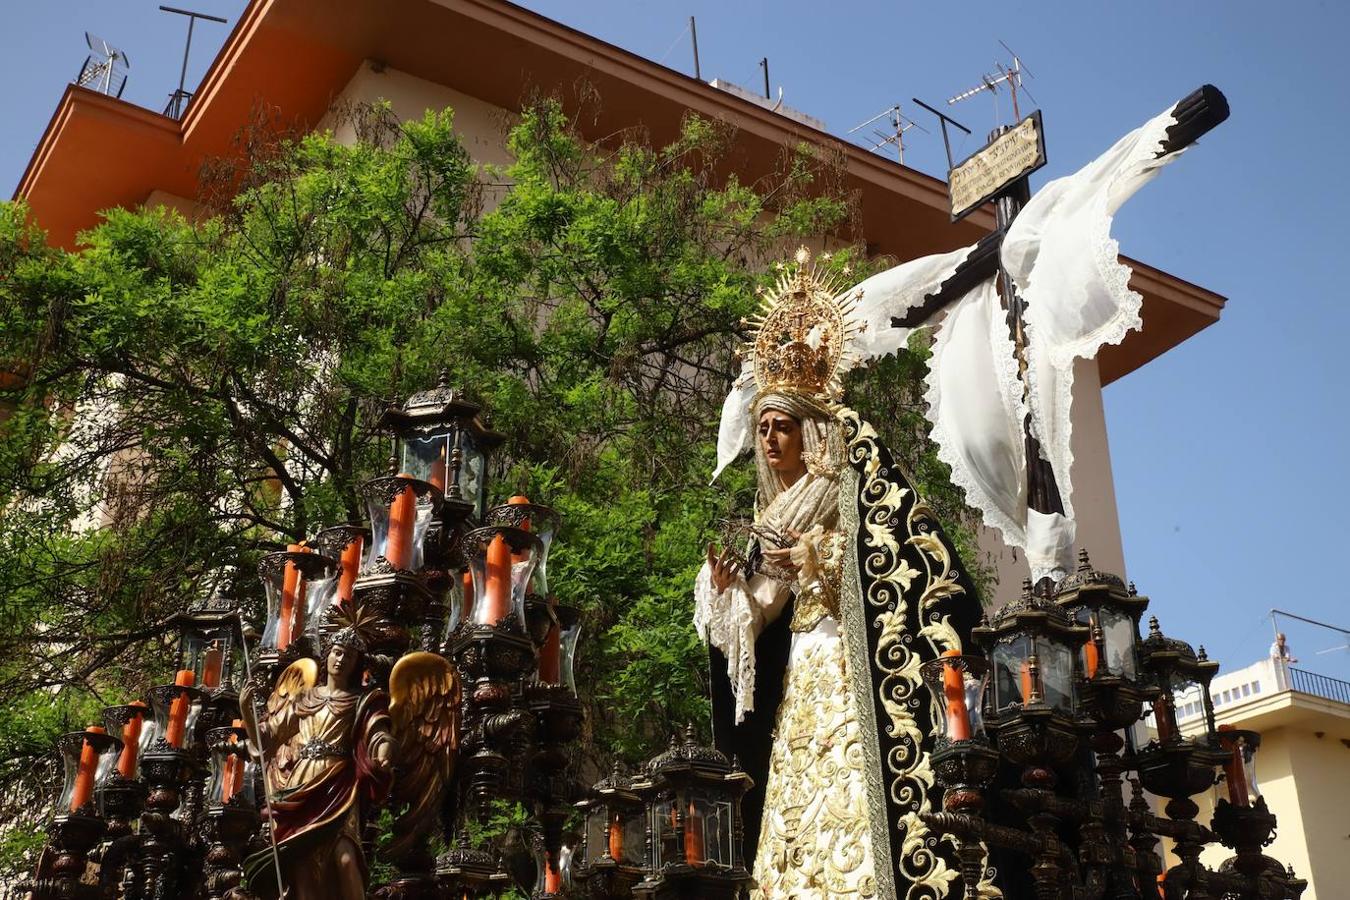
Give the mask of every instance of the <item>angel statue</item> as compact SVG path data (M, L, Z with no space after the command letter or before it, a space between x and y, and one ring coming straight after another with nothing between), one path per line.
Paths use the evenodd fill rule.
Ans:
M363 825L387 799L397 814L389 855L395 859L438 817L441 794L452 772L457 741L458 677L445 658L420 651L400 658L389 675L389 693L369 685L369 648L379 622L358 605L335 608L337 630L326 643L322 677L315 659L301 658L284 670L256 720L251 688L241 698L252 746L264 763L264 779L273 832L273 845L245 859L244 870L249 893L260 898L289 897L298 900L360 900L366 896L368 869L361 841Z
M720 469L752 441L758 486L753 523L742 528L746 544L710 545L695 584L695 628L710 646L714 741L725 754L735 754L756 785L743 801L745 852L755 883L752 898L945 898L957 873L918 816L931 809L927 711L922 706L918 663L960 643L979 613L958 577L951 547L871 428L843 405L840 376L850 365L867 318L857 314L861 293L813 262L804 248L780 276L756 321L748 360L724 407L718 454Z

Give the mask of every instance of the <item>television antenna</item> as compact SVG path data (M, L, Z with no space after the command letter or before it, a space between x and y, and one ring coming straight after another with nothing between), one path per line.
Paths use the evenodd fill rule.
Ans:
M1000 85L1007 85L1010 92L1015 122L1021 119L1018 101L1018 91L1020 90L1035 103L1035 99L1024 85L1023 80L1024 74L1034 78L1034 74L1027 69L1018 56L1007 44L1000 40L1000 45L1008 52L1012 59L1011 66L1005 66L1001 63L995 63L997 74L985 74L981 76L981 84L949 98L947 102L950 106L986 91L997 96Z
M872 128L872 135L879 140L867 149L875 151L892 143L896 148L899 162L903 165L904 141L903 134L911 128L916 128L925 133L929 133L926 129L901 114L901 106L897 103L846 132L851 135L884 118L888 118L891 128L889 133L876 128Z
M109 44L104 40L86 31L85 36L86 42L91 52L86 58L75 83L79 86L89 88L105 95L120 98L126 82L129 59L123 51Z
M181 117L185 105L193 93L185 90L186 75L195 23L197 18L227 25L227 19L202 13L161 5L159 10L188 17L189 22L179 86L170 96L164 111L165 115L177 119Z

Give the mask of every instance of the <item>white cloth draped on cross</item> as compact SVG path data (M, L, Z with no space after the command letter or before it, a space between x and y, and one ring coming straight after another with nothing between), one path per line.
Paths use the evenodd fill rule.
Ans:
M1025 551L1035 580L1048 575L1057 581L1071 568L1075 526L1072 493L1071 408L1074 360L1094 357L1102 345L1119 343L1130 330L1140 328L1141 296L1127 287L1131 269L1120 262L1110 227L1117 208L1181 153L1158 156L1174 118L1175 106L1120 139L1110 150L1074 174L1050 182L1032 197L1001 239L1000 260L1026 304L1027 365L1025 401L1012 341L992 276L952 303L936 326L925 396L940 458L952 468L952 478L988 526L1001 532L1005 544ZM905 344L909 331L891 327L891 319L917 306L949 279L974 248L910 260L848 289L864 291L855 315L867 323L853 347L859 365L894 352ZM750 446L749 410L756 384L747 366L725 401L719 435L717 473ZM1054 471L1065 514L1044 514L1028 509L1023 420L1029 413L1032 431Z

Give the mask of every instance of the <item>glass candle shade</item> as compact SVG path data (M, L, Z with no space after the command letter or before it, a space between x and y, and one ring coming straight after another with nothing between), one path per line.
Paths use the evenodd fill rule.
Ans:
M1253 731L1239 729L1231 725L1218 725L1217 732L1218 746L1228 753L1229 757L1223 764L1224 777L1216 782L1215 789L1216 800L1223 796L1234 806L1247 807L1262 795L1256 777L1256 758L1261 736Z
M341 569L336 567L326 568L313 578L306 578L304 582L305 618L304 632L310 637L311 645L317 649L322 645L322 635L329 614L336 602L336 593L341 575Z
M247 750L247 735L240 720L235 720L233 727L211 729L207 734L207 745L211 752L210 771L207 799L209 805L216 808L231 807L257 809L255 787L257 764Z
M1138 681L1137 642L1137 626L1132 616L1125 612L1108 607L1102 607L1098 613L1098 625L1102 632L1104 648L1104 662L1107 672L1112 675L1134 681Z
M1084 644L1080 652L1080 659L1084 676L1090 680L1101 673L1138 682L1137 643L1137 629L1133 618L1126 612L1105 605L1095 610L1085 607L1078 607L1074 612L1075 622L1090 627L1092 636ZM1100 647L1094 638L1099 632L1101 640Z
M522 628L525 620L525 595L542 547L539 537L522 529L506 526L489 526L471 531L463 540L462 550L468 560L473 582L474 598L470 619L474 625L499 625L512 613Z
M359 574L364 558L365 548L369 541L369 530L360 525L344 524L325 529L316 534L313 544L320 553L338 561L338 565L332 597L334 602L342 603L351 602L355 582Z
M560 659L559 674L560 682L576 697L577 687L575 677L575 669L576 655L581 628L581 619L577 611L569 607L558 607L560 635Z
M546 570L549 551L560 524L560 516L549 507L531 503L524 497L515 497L506 504L490 508L485 515L485 524L516 527L536 534L541 541L542 549L528 591L541 597L548 597L547 575Z
M995 690L995 709L1001 711L1015 704L1025 705L1041 703L1071 715L1075 711L1077 698L1074 670L1075 653L1068 643L1046 635L1023 633L995 646L992 653Z
M537 840L534 847L534 854L537 874L533 891L531 896L536 898L560 896L571 883L571 866L572 848L566 844L560 847L556 856L545 850L542 840Z
M122 745L120 740L108 734L103 726L92 726L84 731L68 733L57 739L57 748L64 762L64 776L62 792L57 802L56 814L100 815L101 811L97 803L98 790L116 769Z
M155 750L159 749L158 742L162 740L170 749L185 750L191 744L196 724L203 706L205 692L191 685L191 671L181 669L174 684L162 685L149 690L153 718Z
M419 572L423 564L423 544L430 524L442 501L442 493L430 483L403 473L374 479L361 485L371 529L371 539L365 562L366 569L372 569L382 557L395 570Z
M587 810L585 821L584 843L587 862L592 864L610 855L609 823L611 814L609 808L603 803L597 802Z
M102 716L105 730L108 734L118 737L122 744L118 757L116 769L119 776L130 781L138 777L140 757L152 746L155 735L153 714L149 705L139 700L130 704L111 706L104 709Z
M678 797L666 794L650 804L651 856L648 862L650 869L657 872L664 866L683 858L684 850L678 827L681 805L678 801Z
M950 649L939 659L926 662L921 666L920 672L929 690L932 701L932 715L933 729L936 735L949 741L958 741L986 736L982 711L983 699L989 676L989 665L983 658L963 654Z
M217 621L208 623L188 619L184 624L179 647L178 670L191 670L194 675L194 683L206 690L237 690L242 672L242 652L236 639L236 624Z
M704 791L691 791L685 806L685 826L684 845L686 862L692 865L715 865L729 867L732 863L733 838L732 831L732 800L716 797Z
M259 562L258 570L267 597L267 620L260 644L263 651L282 651L309 630L311 607L331 599L334 578L338 564L336 560L323 554L311 551L301 545L290 545L292 549L263 555ZM311 584L317 597L309 598Z

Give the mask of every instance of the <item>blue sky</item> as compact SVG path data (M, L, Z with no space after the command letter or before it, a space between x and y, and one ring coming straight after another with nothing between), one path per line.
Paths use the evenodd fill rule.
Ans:
M692 74L686 19L697 15L703 74L758 88L763 55L787 103L820 118L838 135L893 103L917 96L935 105L973 84L1003 56L1000 38L1017 50L1036 77L1027 84L1045 114L1049 162L1032 184L1075 170L1123 133L1206 81L1223 88L1233 108L1231 119L1126 205L1116 223L1122 251L1230 298L1221 322L1104 391L1128 574L1151 598L1166 632L1201 644L1230 669L1260 658L1271 639L1270 607L1350 627L1346 585L1337 567L1350 537L1346 356L1350 306L1343 272L1350 184L1341 163L1350 142L1350 98L1342 58L1350 5L1336 2L1050 2L884 3L723 2L643 3L620 0L531 0L523 5L651 59ZM160 110L177 81L186 22L141 0L8 2L0 42L0 111L8 125L0 150L0 183L12 191L64 88L85 57L85 28L125 49L133 62L125 99ZM1346 642L1336 634L1290 623L1286 630L1304 667L1350 680L1350 652L1316 653ZM905 162L932 175L946 170L940 138L911 131ZM201 77L228 29L208 22L197 29L188 87ZM954 114L981 137L994 122L994 105L986 96L959 105ZM236 20L244 0L198 0L192 8Z

